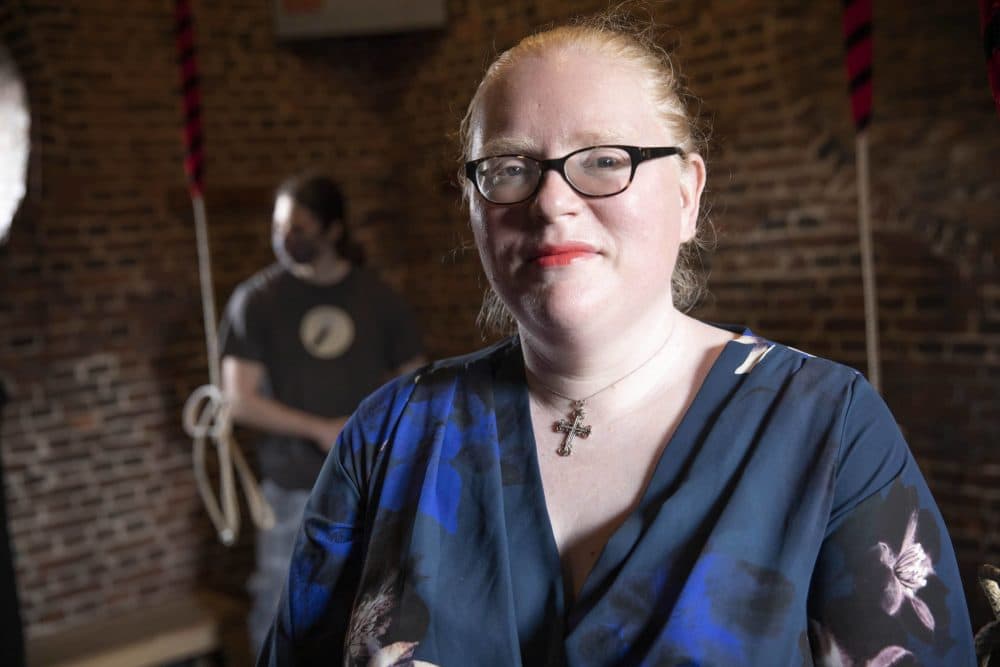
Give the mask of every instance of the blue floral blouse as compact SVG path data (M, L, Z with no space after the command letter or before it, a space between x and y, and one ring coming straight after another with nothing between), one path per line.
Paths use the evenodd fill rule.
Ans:
M516 337L470 356L440 362L388 384L363 402L341 435L313 491L296 544L286 590L258 665L409 665L464 666L625 665L802 666L974 665L971 629L952 547L936 505L886 405L857 371L745 333L725 347L671 439L638 506L612 535L574 602L568 600L544 499L530 418L522 354Z

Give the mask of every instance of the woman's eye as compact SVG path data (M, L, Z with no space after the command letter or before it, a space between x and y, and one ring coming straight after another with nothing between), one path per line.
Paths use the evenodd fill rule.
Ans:
M624 157L614 154L609 154L605 153L588 156L582 167L588 170L598 171L619 169L628 165Z
M527 171L524 162L513 160L497 164L490 171L491 180L495 183L516 180L524 178Z

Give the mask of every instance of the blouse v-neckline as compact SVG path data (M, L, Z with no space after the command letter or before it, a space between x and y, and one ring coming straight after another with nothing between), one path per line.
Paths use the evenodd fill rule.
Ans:
M693 454L700 430L710 424L712 415L725 400L731 390L738 386L735 382L724 383L724 378L731 375L742 360L740 350L746 351L746 346L734 339L727 342L713 363L655 463L653 474L641 493L639 502L613 531L584 579L578 595L571 600L542 484L541 471L531 417L523 358L517 340L513 342L510 363L514 365L516 400L516 418L512 435L523 444L525 483L537 487L537 493L530 494L537 506L531 508L531 514L543 524L538 527L539 537L544 543L545 559L551 575L558 580L557 613L565 621L567 635L600 596L603 581L622 563L641 536L647 512L667 501L683 478L682 474Z

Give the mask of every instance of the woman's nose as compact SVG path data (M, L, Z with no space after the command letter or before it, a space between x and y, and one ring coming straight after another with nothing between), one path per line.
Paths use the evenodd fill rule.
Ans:
M553 221L564 215L572 215L579 211L583 203L583 197L573 189L562 175L556 169L549 169L542 174L540 183L531 203L531 207L536 214Z

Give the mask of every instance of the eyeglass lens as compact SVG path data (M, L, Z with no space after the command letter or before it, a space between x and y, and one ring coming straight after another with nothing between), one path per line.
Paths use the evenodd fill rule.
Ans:
M594 147L571 154L565 161L561 173L570 185L580 193L592 196L607 196L621 191L627 187L632 174L632 165L629 153L617 147ZM536 190L542 175L542 168L538 161L524 156L497 156L481 161L476 170L477 185L485 198L495 203L514 203L528 198Z

